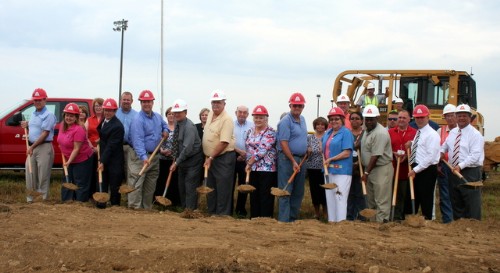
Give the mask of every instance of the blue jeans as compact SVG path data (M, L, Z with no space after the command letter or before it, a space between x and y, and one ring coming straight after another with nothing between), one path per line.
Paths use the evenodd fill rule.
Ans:
M280 152L278 158L278 187L283 190L286 186L286 191L290 192L290 196L279 197L279 202L278 221L285 222L292 222L298 219L304 194L305 175L306 169L304 165L301 168L300 172L298 172L291 184L287 186L287 181L293 173L293 167L292 162L288 159L284 153ZM294 159L299 165L301 158L295 155Z
M75 191L71 190L61 187L61 198L63 202L66 201L74 200L82 202L87 202L90 197L90 188L92 176L92 173L97 170L93 170L93 155L83 162L71 164L68 167L69 181L75 184L80 188Z
M453 221L453 213L450 195L449 190L449 185L448 178L452 175L451 171L447 165L441 161L439 165L440 165L443 176L438 175L437 180L438 180L440 199L440 209L443 223L448 223Z

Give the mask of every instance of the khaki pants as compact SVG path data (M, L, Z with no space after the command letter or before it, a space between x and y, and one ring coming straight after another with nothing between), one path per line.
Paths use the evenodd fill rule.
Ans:
M26 190L33 190L42 193L43 200L47 200L49 192L50 180L51 174L51 170L53 165L54 157L54 151L52 143L42 143L35 148L32 155L30 156L32 168L32 173L29 172L29 164L27 159L25 164L26 170ZM31 196L27 196L27 201L31 202L33 201Z
M132 148L129 147L127 157L127 172L128 176L127 181L127 185L138 189L128 194L128 207L137 209L142 208L147 209L151 209L152 207L155 189L159 173L159 156L155 155L150 164L139 178L139 173L143 166L143 161L138 158L135 152Z
M378 166L372 169L368 177L367 190L368 205L370 209L377 209L376 221L381 222L384 220L389 220L390 216L391 205L392 181L394 170L391 162L388 165Z

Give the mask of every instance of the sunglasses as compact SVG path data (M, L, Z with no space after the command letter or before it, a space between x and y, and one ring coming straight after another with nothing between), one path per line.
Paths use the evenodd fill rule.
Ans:
M388 118L389 121L396 121L399 119L397 118Z
M303 108L304 106L305 105L296 104L292 104L292 107L295 108Z
M342 119L339 118L330 118L329 121L338 121Z

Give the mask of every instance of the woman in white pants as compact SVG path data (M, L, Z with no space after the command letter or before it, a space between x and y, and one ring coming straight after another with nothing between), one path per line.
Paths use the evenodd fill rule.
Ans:
M352 177L352 170L353 166L352 155L354 140L352 134L344 125L345 116L343 110L337 107L333 107L328 114L328 118L331 128L324 135L322 141L323 149L329 177L329 183L333 183L337 184L337 188L332 190L326 190L326 197L328 213L328 222L339 222L346 219L347 209L347 203Z

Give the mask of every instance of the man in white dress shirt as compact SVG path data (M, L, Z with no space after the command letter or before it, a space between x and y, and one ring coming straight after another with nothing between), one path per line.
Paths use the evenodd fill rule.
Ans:
M470 124L472 116L471 108L468 105L462 104L457 107L455 112L458 126L451 130L448 137L441 147L441 157L444 158L444 153L448 152L448 159L453 168L452 171L461 173L467 181L472 182L481 181L482 167L484 159L484 139L477 129ZM465 182L454 175L449 176L450 190L450 194L452 203L454 220L462 218L471 218L481 220L481 191L479 187L476 187L464 185Z
M433 128L429 126L429 109L424 105L417 105L414 109L413 114L418 128L417 133L414 139L411 143L411 152L409 156L409 162L413 169L407 176L414 178L415 196L415 206L416 212L421 206L422 215L428 220L432 220L435 188L437 175L437 167L440 157L439 151L440 147L440 139L438 134Z

